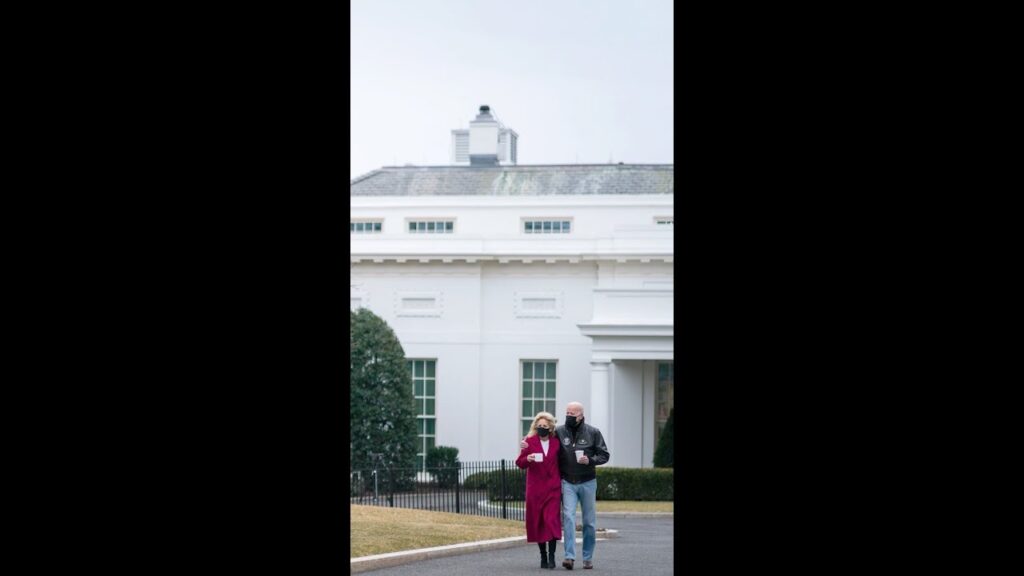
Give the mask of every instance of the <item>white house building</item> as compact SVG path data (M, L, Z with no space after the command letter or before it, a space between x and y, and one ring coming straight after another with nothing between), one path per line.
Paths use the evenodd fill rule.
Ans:
M674 403L673 334L673 219L674 169L672 165L517 165L515 149L518 135L499 124L485 107L466 133L468 144L458 144L464 131L453 131L452 166L384 167L350 181L351 306L372 309L394 329L408 357L418 409L421 452L434 445L457 446L462 461L508 459L518 455L518 442L539 410L551 411L561 423L568 401L582 401L588 422L602 429L611 454L610 466L651 467L656 442Z

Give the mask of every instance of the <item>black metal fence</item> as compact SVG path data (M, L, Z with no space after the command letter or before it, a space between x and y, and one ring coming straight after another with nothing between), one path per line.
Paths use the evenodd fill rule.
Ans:
M483 462L463 462L456 468L428 468L424 470L386 468L355 470L350 473L350 499L352 504L410 508L520 520L524 520L526 471L518 468L512 460Z

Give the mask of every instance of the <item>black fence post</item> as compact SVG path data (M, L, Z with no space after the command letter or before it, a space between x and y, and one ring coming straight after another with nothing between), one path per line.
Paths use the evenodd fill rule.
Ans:
M460 486L462 478L461 477L461 464L456 465L455 492L455 509L456 513L461 513L460 502Z
M394 471L389 466L387 470L388 474L388 488L388 499L390 507L394 507L394 494L395 496L394 487Z
M501 484L501 504L502 518L507 520L507 507L506 484L506 460L502 458L501 463L500 486Z

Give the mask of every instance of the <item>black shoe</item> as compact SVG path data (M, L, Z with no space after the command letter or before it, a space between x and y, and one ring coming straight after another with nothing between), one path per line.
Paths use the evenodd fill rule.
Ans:
M553 570L556 566L555 556L555 552L553 550L549 552L548 557L548 568Z
M565 559L562 564L563 567L569 570L573 569L574 560L572 559Z
M541 566L539 566L543 569L549 569L548 559L548 555L542 552L541 557Z

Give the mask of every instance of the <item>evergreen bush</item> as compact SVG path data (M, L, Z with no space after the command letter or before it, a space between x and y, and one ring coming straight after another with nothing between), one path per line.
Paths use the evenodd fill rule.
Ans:
M501 470L475 473L467 477L463 482L463 490L486 490L488 499L492 501L500 501L502 492L501 487ZM505 501L525 501L526 471L518 468L513 464L506 469L505 486Z
M654 454L653 463L655 467L665 467L669 468L673 467L674 455L674 408L672 408L664 428L659 437L659 441Z
M433 473L437 481L439 488L445 489L454 487L458 480L458 476L460 464L458 457L458 449L454 447L436 446L429 449L426 456L426 467L428 472Z
M627 468L598 466L596 470L597 474L597 500L659 501L672 501L674 497L674 471L670 468Z
M407 368L404 350L395 334L385 321L368 309L362 308L350 314L350 350L350 470L368 471L375 468L391 470L392 474L381 474L392 483L395 490L411 488L416 466L416 415L413 397L411 376ZM372 453L381 455L375 458Z

